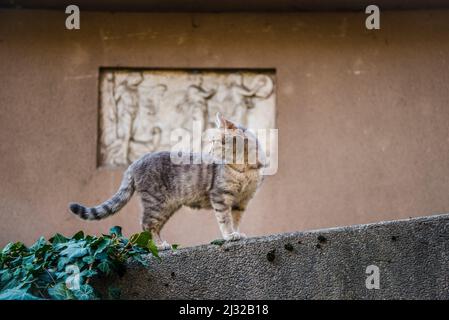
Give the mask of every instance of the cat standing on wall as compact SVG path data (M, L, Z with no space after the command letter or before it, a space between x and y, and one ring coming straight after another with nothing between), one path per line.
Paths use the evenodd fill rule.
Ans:
M202 159L201 164L177 164L172 161L170 152L159 152L146 154L131 164L124 174L120 188L112 198L95 207L87 208L79 204L74 203L70 204L70 211L85 220L95 220L102 219L117 212L128 202L135 190L140 196L143 207L141 223L143 230L149 231L160 250L169 249L170 245L161 239L160 232L165 223L177 210L183 206L194 208L213 209L221 232L224 239L232 241L245 237L239 230L240 221L247 206L259 187L263 179L262 172L265 159L256 137L247 129L232 122L217 114L216 123L220 133L212 142L212 150L211 155L201 155ZM198 155L190 154L190 159Z

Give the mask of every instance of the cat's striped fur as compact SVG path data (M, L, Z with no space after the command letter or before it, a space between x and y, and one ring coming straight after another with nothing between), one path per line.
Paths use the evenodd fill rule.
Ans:
M222 139L218 141L219 145L215 144L213 150L228 148L225 143L227 136L233 138L237 136L245 139L245 153L257 151L257 164L250 164L246 155L244 163L238 164L231 162L218 163L213 161L206 155L202 155L204 161L200 164L175 164L170 158L170 152L159 152L147 154L131 164L124 174L120 188L112 198L95 207L87 208L79 204L70 204L70 210L83 219L92 220L102 219L117 212L128 202L135 190L140 196L143 208L141 224L143 229L151 232L155 241L160 249L165 249L170 246L160 238L160 231L169 218L182 206L194 208L214 209L215 213L223 238L227 240L238 240L243 236L238 229L242 215L248 204L262 181L261 166L261 151L255 136L245 129L217 115L217 126L222 129ZM235 159L235 144L231 145L232 150Z

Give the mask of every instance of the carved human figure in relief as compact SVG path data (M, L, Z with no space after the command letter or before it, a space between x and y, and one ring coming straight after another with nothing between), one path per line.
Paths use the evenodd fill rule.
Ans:
M153 86L145 86L143 82L139 87L139 108L133 125L129 148L129 153L128 158L131 162L134 161L143 154L149 152L156 151L160 144L162 130L158 124L158 113L160 109L162 99L167 90L167 86L164 84L160 84Z
M252 84L251 88L247 88L244 84L243 77L241 74L231 74L228 78L226 83L229 89L230 94L235 107L234 112L232 116L233 119L238 119L243 126L248 126L248 110L253 109L255 105L252 98L257 95L258 91L266 84L267 78L258 78L258 81Z
M197 80L197 83L190 85L186 90L185 95L181 103L176 106L177 112L181 114L184 118L184 119L181 125L185 130L191 131L193 121L197 121L201 127L202 132L206 127L208 116L208 100L214 95L216 91L212 89L207 91L203 86L203 79L200 75Z
M229 75L225 80L223 84L220 84L213 103L220 105L220 112L225 116L246 126L248 125L248 111L255 107L254 97L267 98L272 93L273 87L273 82L268 76L262 75L256 76L247 88L244 83L243 75L239 73L235 73Z
M139 99L138 86L143 80L143 75L139 72L132 72L127 76L125 80L118 85L115 91L114 96L117 108L118 120L116 130L117 128L117 137L121 142L121 164L126 164L130 162L129 155L130 142L132 135L133 124L139 108Z

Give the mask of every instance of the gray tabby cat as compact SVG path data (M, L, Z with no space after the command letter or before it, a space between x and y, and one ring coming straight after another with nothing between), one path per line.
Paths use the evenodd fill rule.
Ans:
M146 154L131 164L124 174L119 190L112 198L95 207L87 208L79 204L74 203L70 204L70 210L83 219L90 220L102 219L119 211L128 202L135 191L140 195L143 210L141 222L142 229L152 233L153 239L160 250L167 249L171 246L160 238L160 231L169 218L182 206L197 208L214 209L217 221L224 239L232 241L241 239L246 236L239 232L239 225L244 211L263 180L262 171L264 155L255 136L248 130L228 120L217 114L218 139L212 141L211 155L203 154L201 164L175 164L170 157L170 152L159 152ZM238 148L239 143L243 142L244 148ZM232 161L227 160L232 153ZM256 156L251 158L251 154Z

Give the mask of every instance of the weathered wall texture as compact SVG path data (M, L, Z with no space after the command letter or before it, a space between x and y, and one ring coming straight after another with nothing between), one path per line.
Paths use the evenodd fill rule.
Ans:
M140 209L135 198L120 214L99 223L84 223L68 213L67 204L70 200L92 205L107 199L117 188L121 179L121 170L97 169L98 103L99 67L198 68L275 68L277 83L277 125L279 129L279 172L268 178L249 209L241 230L250 235L255 235L370 222L449 211L449 11L382 12L381 31L367 31L364 27L365 13L229 14L82 13L80 31L65 30L65 13L56 11L2 11L0 17L0 244L15 240L32 241L42 234L48 236L57 231L69 234L81 229L94 233L106 232L111 225L122 225L128 234L139 230L138 216ZM207 242L218 237L218 228L211 213L186 210L174 216L163 232L169 241L187 245Z
M99 289L111 284L122 288L122 299L332 299L449 299L449 257L448 253L449 227L449 214L408 220L314 231L282 234L250 239L233 243L227 243L220 247L213 245L182 249L173 253L162 254L162 263L152 260L147 271L131 263L123 278L98 284ZM366 273L367 266L378 266L379 289L367 289L366 281L373 272Z

